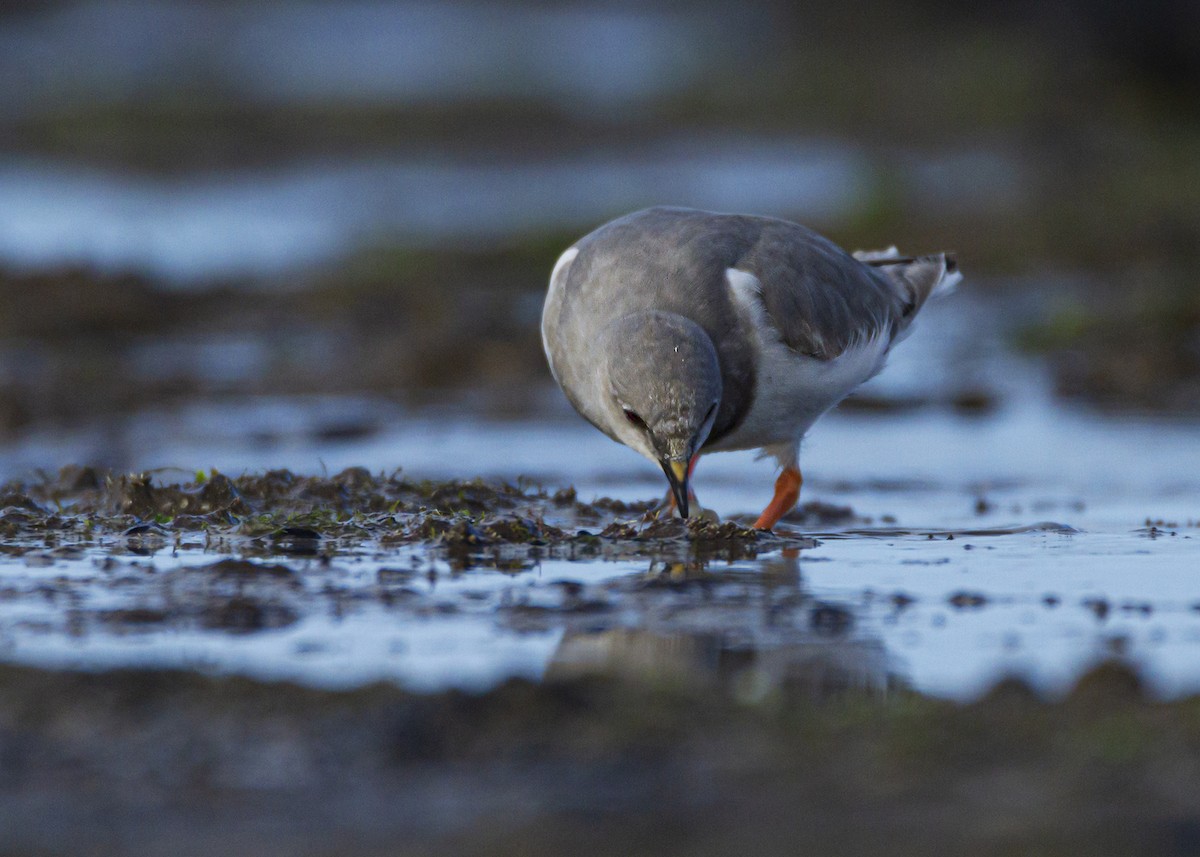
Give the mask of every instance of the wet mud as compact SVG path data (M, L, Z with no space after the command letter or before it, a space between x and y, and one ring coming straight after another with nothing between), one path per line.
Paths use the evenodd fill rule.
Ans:
M800 561L824 540L964 547L994 539L1073 538L1062 524L927 531L874 522L849 507L810 501L773 536L709 518L685 522L658 514L652 502L584 501L571 489L474 481L419 481L353 468L325 478L278 471L232 478L211 471L186 480L72 467L0 487L0 649L44 665L0 665L0 854L416 854L563 853L583 841L598 854L764 853L883 854L995 853L1188 854L1200 843L1200 709L1194 696L1156 702L1129 668L1112 662L1084 675L1065 696L1047 696L1012 678L967 705L920 694L897 671L870 618L851 598L820 595L802 577ZM458 669L501 645L541 645L534 671L506 662L472 690L445 690L445 682L372 681L351 669L358 650L337 661L354 625L391 656ZM969 616L1004 607L988 592L963 586L938 599L899 590L861 593L896 623L922 609ZM315 687L248 673L219 653L281 642L280 664L314 663ZM1149 603L1046 595L1038 607L1096 616L1150 616ZM485 636L427 642L411 632L443 623L476 623ZM137 655L193 641L177 665ZM1117 658L1128 651L1115 634L1108 650Z
M250 555L296 554L328 557L368 541L384 547L417 544L454 553L468 561L472 551L521 549L533 557L630 556L686 560L754 558L762 550L811 547L814 542L789 526L765 533L737 523L699 516L683 521L655 503L631 503L605 498L583 503L570 488L551 492L537 486L475 481L410 481L399 472L386 477L353 467L331 477L300 476L284 469L232 478L216 472L198 474L192 482L172 483L148 474L119 474L86 467L66 467L54 476L0 485L0 531L11 554L42 544L59 548L120 540L130 549L180 546L235 550Z
M895 689L880 691L792 682L766 698L750 699L726 689L622 678L557 678L538 684L513 680L481 696L454 692L418 696L389 684L342 692L166 671L62 673L0 666L0 814L6 854L175 854L254 853L263 855L489 853L560 854L583 841L596 854L721 854L752 847L766 854L851 854L1057 853L1182 855L1194 853L1200 838L1195 782L1200 773L1200 702L1195 698L1166 705L1146 700L1136 677L1122 667L1105 666L1085 676L1064 700L1049 705L1020 683L1007 681L973 706L954 705Z
M1159 271L1135 275L1118 287L1111 283L1098 300L1075 296L1059 301L1058 309L1023 327L1019 342L1031 351L1045 355L1055 379L1056 392L1063 397L1087 401L1112 410L1139 410L1177 414L1195 414L1200 407L1200 300L1194 286L1194 276L1178 271Z
M87 425L102 433L113 419L199 402L226 401L255 396L360 395L424 405L469 390L496 413L531 410L549 379L536 333L545 278L559 252L576 236L557 233L466 251L371 246L330 268L308 271L282 284L236 278L206 281L202 287L183 290L149 274L101 272L67 267L32 270L0 270L0 299L8 310L0 318L0 441L10 441L23 433L66 425ZM370 436L380 430L378 414L349 415L312 428L316 440L334 442Z

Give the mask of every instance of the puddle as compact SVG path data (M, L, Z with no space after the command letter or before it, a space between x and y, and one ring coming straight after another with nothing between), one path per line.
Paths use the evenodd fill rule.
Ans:
M1021 674L1042 690L1064 691L1085 668L1108 655L1126 657L1141 667L1154 690L1169 697L1200 689L1200 589L1190 571L1196 549L1193 533L1183 532L1149 547L1139 533L1093 534L1027 528L931 538L926 534L823 537L818 547L746 561L572 560L531 553L458 552L452 557L429 544L389 550L374 543L306 558L284 553L238 560L239 552L205 551L206 534L168 533L132 554L127 540L78 550L37 550L0 559L0 652L7 661L71 667L167 666L297 680L314 685L342 687L388 678L418 689L486 688L505 679L596 670L742 682L762 688L815 668L855 687L909 686L941 697L972 698L1007 673Z
M9 495L0 522L7 534L0 563L0 658L20 663L88 669L138 665L245 674L340 689L386 678L418 690L485 689L512 677L574 676L596 672L726 686L749 697L768 693L785 682L874 689L909 687L937 696L971 699L1008 674L1020 675L1042 691L1062 692L1093 663L1114 655L1136 664L1155 693L1173 697L1200 689L1200 589L1192 572L1199 528L1092 531L1056 523L937 530L895 527L834 529L810 540L792 526L781 526L778 538L735 536L705 553L703 536L642 521L641 512L619 504L580 506L574 500L514 489L498 496L468 485L433 488L426 501L391 500L430 488L336 488L368 477L349 473L287 494L311 498L311 514L286 504L273 514L270 495L188 489L197 515L175 515L115 532L124 518L88 518L68 493L58 495L63 510L33 528L24 495ZM512 508L549 528L530 536L497 518L458 518L458 529L416 528L397 513L340 515L334 508L375 508L385 500L398 507ZM172 507L148 499L141 514ZM278 485L301 484L280 474Z

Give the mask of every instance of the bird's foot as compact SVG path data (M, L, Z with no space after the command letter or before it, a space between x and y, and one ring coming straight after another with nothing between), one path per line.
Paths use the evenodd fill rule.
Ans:
M777 479L775 486L775 493L773 499L753 525L754 529L771 530L785 514L794 507L799 497L802 480L801 472L796 467L786 467Z

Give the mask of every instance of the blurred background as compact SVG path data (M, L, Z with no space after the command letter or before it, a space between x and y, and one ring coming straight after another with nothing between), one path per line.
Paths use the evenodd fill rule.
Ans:
M128 0L124 2L0 2L0 477L81 461L116 467L240 461L263 468L281 458L311 469L342 450L369 466L404 465L403 452L359 453L403 421L571 419L544 366L537 327L546 278L560 250L602 221L636 208L665 203L780 215L809 224L850 249L898 244L905 252L956 250L968 279L956 308L959 337L934 372L903 372L846 404L863 414L938 408L965 420L999 419L1023 394L998 363L971 357L981 337L1038 366L1054 404L1096 415L1195 414L1200 403L1200 5L1191 2L1020 2L782 3L294 2L243 0Z

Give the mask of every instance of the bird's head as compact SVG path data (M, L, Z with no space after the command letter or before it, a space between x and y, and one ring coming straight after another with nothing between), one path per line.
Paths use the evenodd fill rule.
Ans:
M716 351L705 329L678 314L655 311L630 314L612 323L607 330L607 367L609 422L619 440L662 466L683 516L688 517L688 465L705 441L714 424L722 394L721 375Z

